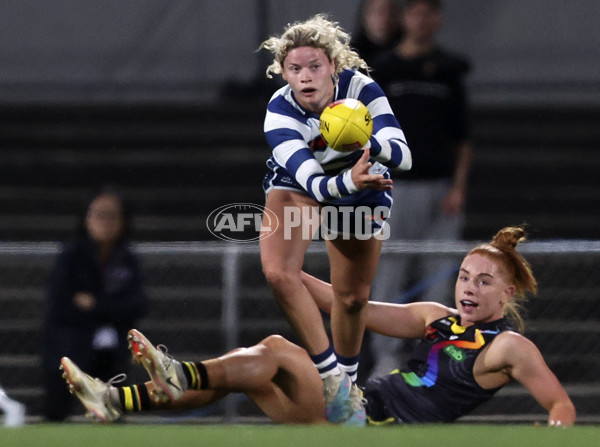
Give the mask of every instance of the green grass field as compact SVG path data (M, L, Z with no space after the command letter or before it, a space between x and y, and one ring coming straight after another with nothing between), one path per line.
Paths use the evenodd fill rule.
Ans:
M356 428L346 427L313 426L243 425L229 425L153 424L149 425L129 424L102 425L94 424L32 424L16 429L0 428L0 446L5 447L97 447L118 447L122 446L143 447L213 446L217 447L234 446L262 447L269 446L296 447L340 446L380 447L387 446L430 447L436 445L467 445L487 447L509 446L514 447L590 447L600 445L600 426L580 426L567 429L518 425L496 425L462 424Z

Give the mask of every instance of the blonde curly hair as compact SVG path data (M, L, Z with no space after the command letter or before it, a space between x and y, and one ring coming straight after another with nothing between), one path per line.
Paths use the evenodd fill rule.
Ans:
M288 24L280 38L273 36L262 42L258 50L265 49L274 54L273 62L266 68L266 76L271 79L273 74L281 74L284 61L288 53L293 49L305 46L322 49L330 60L335 62L337 75L345 69L362 69L368 72L369 68L367 64L350 46L351 36L342 29L337 22L330 21L324 14L318 14L303 22L296 22L292 24Z

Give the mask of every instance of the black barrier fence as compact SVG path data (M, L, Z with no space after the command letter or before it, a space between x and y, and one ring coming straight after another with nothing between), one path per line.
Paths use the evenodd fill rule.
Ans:
M153 341L167 345L175 357L200 360L221 354L235 347L252 345L273 332L297 341L271 294L261 270L258 243L139 243L134 246L141 260L146 290L151 302L150 312L141 322L139 328ZM539 284L539 293L527 306L527 336L535 342L577 406L579 421L600 421L600 383L597 372L600 368L600 350L598 343L600 332L600 276L595 272L600 259L600 241L561 241L525 242L519 248L531 263ZM9 395L27 404L29 416L41 415L42 380L30 371L40 370L45 287L60 245L53 243L0 243L0 381ZM499 392L491 402L480 408L466 420L544 420L545 412L519 384L511 384ZM464 255L474 244L470 242L414 242L386 242L382 254L383 259L420 255L424 260L445 257L458 265ZM245 398L231 397L222 404L191 415L231 420L262 415ZM323 242L316 241L310 247L305 260L305 270L324 279L328 279L328 261ZM427 287L429 278L422 278L412 288ZM129 376L132 380L145 378L140 367L140 375ZM363 363L367 369L370 355L366 352Z

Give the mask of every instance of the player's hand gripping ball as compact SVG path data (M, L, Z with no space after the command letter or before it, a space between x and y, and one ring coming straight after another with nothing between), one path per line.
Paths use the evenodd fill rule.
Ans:
M362 148L369 140L372 134L373 126L373 122L369 111L363 103L355 99L349 98L345 98L334 102L325 108L320 117L320 131L323 138L330 148L342 152L351 152Z

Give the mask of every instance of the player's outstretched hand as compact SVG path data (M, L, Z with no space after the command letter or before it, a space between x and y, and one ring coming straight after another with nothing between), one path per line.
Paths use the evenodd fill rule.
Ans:
M393 190L393 180L387 179L381 174L370 174L369 170L373 163L369 162L370 152L369 148L365 148L361 157L353 167L352 170L352 179L356 187L360 190L370 189L379 190Z

